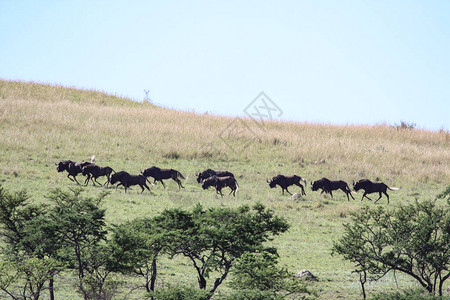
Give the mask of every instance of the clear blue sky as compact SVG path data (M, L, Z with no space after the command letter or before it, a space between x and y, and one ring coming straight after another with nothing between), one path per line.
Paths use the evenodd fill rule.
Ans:
M244 116L244 109L262 90L284 111L279 119L338 124L398 124L402 120L427 129L450 129L450 1L391 1L335 1L69 1L28 1L0 0L0 78L58 84L102 91L139 100L145 97L144 89L148 89L154 103L165 107L231 116Z

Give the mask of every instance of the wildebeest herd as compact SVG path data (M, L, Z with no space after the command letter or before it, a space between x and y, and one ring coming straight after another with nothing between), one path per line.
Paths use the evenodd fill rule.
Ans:
M106 181L103 186L116 185L116 191L118 186L122 185L126 192L128 188L135 185L139 185L141 189L141 194L146 189L152 194L147 182L152 186L158 181L166 188L163 180L168 179L174 180L178 185L179 190L184 187L180 179L186 179L179 171L172 169L163 169L153 166L142 171L141 174L133 175L125 171L115 172L112 168L107 166L103 167L98 166L93 162L75 162L68 160L57 163L57 172L68 171L67 177L78 184L80 184L75 177L80 173L86 177L84 184L87 185L90 181L95 185L102 186L97 180L99 177L106 176ZM222 195L222 189L227 187L231 190L229 194L234 196L239 189L239 185L233 173L226 171L217 171L208 169L196 174L198 183L202 184L203 190L213 186L218 194ZM348 201L353 198L352 191L346 182L341 180L333 181L326 178L323 178L310 183L312 191L316 191L321 190L321 194L329 194L333 198L332 191L341 190L346 194ZM305 190L301 182L303 182L306 188L307 182L304 178L297 175L292 175L288 176L280 174L266 180L270 188L274 188L278 185L282 190L282 195L284 195L284 191L292 195L287 188L293 185L300 187L302 195L306 195ZM379 196L375 203L385 194L389 204L389 197L387 190L398 190L383 183L373 182L367 179L362 179L357 182L353 182L353 187L354 191L365 190L361 200L365 197L371 200L366 194L379 193ZM155 180L152 184L147 177L151 177Z

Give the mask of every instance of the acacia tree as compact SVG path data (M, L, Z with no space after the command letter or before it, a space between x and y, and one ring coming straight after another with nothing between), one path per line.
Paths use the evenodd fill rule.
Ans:
M5 260L0 264L0 288L13 298L19 297L23 299L38 299L43 291L45 282L49 281L49 293L50 299L54 299L53 286L53 278L58 272L62 270L63 265L56 258L56 253L61 246L55 241L55 237L52 230L49 230L49 224L45 221L46 215L47 207L43 205L36 205L31 203L30 197L26 192L22 191L14 193L10 193L0 186L0 235L7 246L2 249L2 253ZM24 286L18 291L14 291L13 283L22 282Z
M432 201L426 201L401 206L396 209L389 211L381 207L374 209L366 207L359 212L353 213L351 223L346 224L343 237L334 243L332 253L343 255L344 259L351 261L355 264L355 271L360 273L361 282L365 296L364 284L367 272L377 280L393 269L409 275L424 287L429 293L442 295L443 284L450 276L450 212L447 208L438 206Z
M136 219L116 227L113 232L110 245L112 254L110 267L108 268L114 271L141 276L145 279L145 287L147 292L154 292L157 275L157 261L160 255L167 253L175 240L179 240L180 233L191 229L193 225L192 217L190 213L179 209L164 210L160 215L153 218L148 218Z
M102 193L95 198L81 196L82 189L77 189L65 192L55 188L48 197L54 204L48 215L47 221L53 230L56 237L62 248L60 252L60 260L65 261L69 267L77 271L79 282L79 289L85 299L97 297L103 297L107 294L104 289L106 280L111 271L104 268L109 262L110 253L106 243L106 237L105 210L98 207L100 203L108 193Z
M266 241L270 241L272 237L286 231L289 227L285 219L275 216L273 211L266 209L262 204L257 204L252 208L244 206L237 209L221 208L212 208L205 210L199 205L192 211L192 226L188 229L173 236L170 247L172 255L181 254L189 258L197 273L199 289L207 289L207 279L213 271L219 273L209 292L211 296L226 278L236 260L244 254L266 250L276 254L276 249L263 246Z

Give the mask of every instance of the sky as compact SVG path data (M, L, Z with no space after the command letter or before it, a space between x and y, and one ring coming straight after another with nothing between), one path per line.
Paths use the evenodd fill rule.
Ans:
M402 121L429 130L450 130L450 0L413 1L394 0L244 1L101 1L30 1L0 0L0 79L30 81L101 91L139 101L148 98L156 105L179 110L228 116L246 116L246 108L263 92L280 111L273 118L279 120L333 124L398 124Z

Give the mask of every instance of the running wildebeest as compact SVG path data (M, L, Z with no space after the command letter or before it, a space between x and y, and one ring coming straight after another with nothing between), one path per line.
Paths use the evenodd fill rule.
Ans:
M235 192L239 189L239 186L236 180L233 176L227 176L221 177L214 175L204 180L202 186L203 189L207 189L212 186L216 188L216 193L221 195L223 198L223 195L221 191L223 187L229 187L231 190L229 194L229 196L232 192L234 197L235 196Z
M398 188L392 188L383 183L374 183L367 179L362 179L357 182L353 182L353 186L355 191L362 189L364 190L364 193L360 201L362 201L364 197L365 197L371 200L373 200L366 196L368 195L367 194L375 193L379 192L379 198L373 203L376 203L382 196L382 192L386 195L388 203L389 205L389 196L387 193L387 189L392 190L398 190Z
M200 183L204 180L214 175L221 177L224 177L229 176L234 177L234 174L230 172L226 171L215 171L211 169L207 169L197 174L197 182Z
M146 177L153 177L154 179L154 183L156 183L156 181L160 181L162 184L164 188L166 188L165 183L164 185L163 179L172 179L177 183L180 191L180 188L184 188L181 182L178 178L185 179L183 175L178 171L173 169L163 169L153 166L140 173Z
M147 177L144 176L140 174L141 175L132 175L124 171L123 171L115 173L111 177L110 182L112 185L119 181L119 185L123 185L125 189L125 193L128 187L135 185L139 185L142 189L141 193L147 188L147 191L148 189L150 193L152 193L148 186L147 186L146 181L148 181Z
M76 176L80 173L82 173L82 168L85 166L91 164L88 162L74 162L70 160L65 160L67 161L62 161L57 164L57 171L60 172L66 171L69 173L66 177L73 181L75 181L78 185L79 183L76 178ZM69 177L72 176L73 178Z
M107 176L107 181L102 185L104 186L105 184L109 184L110 180L110 176L112 172L115 172L112 168L108 166L104 167L101 167L91 163L91 164L87 165L82 168L82 174L88 177L86 180L85 185L87 185L90 179L93 183L95 187L95 183L97 183L101 185L97 180L98 177L103 176Z
M120 171L113 174L110 179L110 182L113 186L116 182L120 182L119 183L116 187L116 191L120 185L124 185L121 183L121 179L128 175L131 175L128 172L124 171ZM114 181L113 179L114 176Z
M351 193L351 191L347 183L346 182L341 180L337 181L332 181L326 178L322 178L322 179L315 181L311 183L312 187L312 191L317 191L318 189L322 189L321 194L325 192L330 194L332 199L333 197L332 191L340 189L341 190L345 193L346 193L348 201L349 201L349 195L351 196L354 201L354 198Z
M275 186L278 185L282 188L282 195L284 195L284 190L286 190L291 196L292 194L288 191L288 187L292 185L296 185L300 187L303 195L306 195L304 188L300 181L304 182L306 187L306 180L299 176L295 175L287 176L279 174L271 179L270 180L266 180L270 187L271 188L277 187Z

